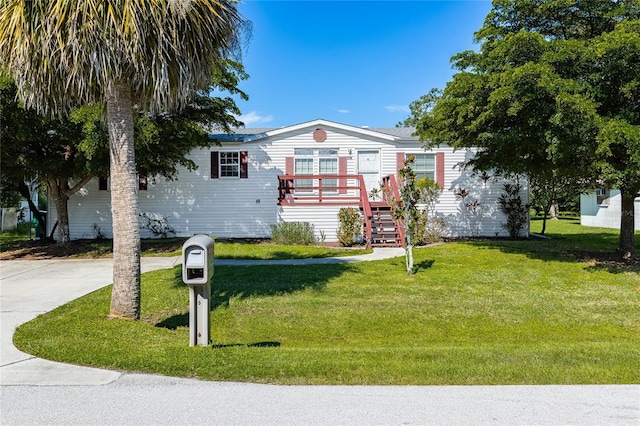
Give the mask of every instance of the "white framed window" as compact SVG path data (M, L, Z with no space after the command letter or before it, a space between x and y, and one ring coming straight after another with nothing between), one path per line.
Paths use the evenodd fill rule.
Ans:
M240 174L240 154L238 151L228 152L223 151L220 152L219 165L219 176L222 178L239 178Z
M413 168L417 179L425 177L435 180L436 164L436 154L420 153L414 154L406 154L406 159L411 155L415 157Z
M319 158L319 175L338 175L338 161L337 157L330 158L324 157ZM337 188L337 179L323 179L323 187L328 188ZM330 191L335 191L338 189L333 189Z
M294 174L299 175L327 175L338 174L338 149L327 149L299 148L294 150ZM296 190L300 192L312 192L309 188L314 186L314 179L296 179L295 184ZM337 179L323 179L323 187L337 187Z
M303 175L312 174L313 170L313 165L312 160L306 159L295 159L295 174L299 175ZM300 192L312 192L313 179L296 179L295 184L296 190Z

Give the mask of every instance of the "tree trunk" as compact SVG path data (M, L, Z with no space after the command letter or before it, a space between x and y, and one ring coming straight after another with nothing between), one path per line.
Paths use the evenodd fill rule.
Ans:
M58 221L57 228L58 232L57 237L57 244L67 244L70 240L70 234L68 210L68 203L69 197L67 193L61 188L68 187L67 183L63 180L59 182L54 178L47 178L47 184L50 195L53 199L56 208Z
M140 236L138 220L138 183L136 175L134 144L134 132L131 90L128 84L118 81L107 91L106 102L110 144L111 184L111 201L113 232L113 285L110 312L111 317L134 319L140 318Z
M27 185L22 181L18 186L18 191L27 201L30 210L33 215L40 224L40 237L42 241L45 241L46 239L45 219L44 218L31 198L31 194Z
M559 218L559 205L555 202L551 204L549 210L550 219L553 220L558 220Z
M414 264L413 253L412 248L414 247L410 244L407 244L405 250L406 266L408 275L413 275L413 268Z
M635 257L635 216L634 201L637 191L630 191L621 189L622 200L621 225L620 229L619 250L624 259L630 259Z
M405 236L405 244L406 242L405 253L407 273L410 275L413 275L413 266L414 266L412 238L411 231L411 222L410 209L409 211L410 204L409 200L405 200L405 212L404 216Z

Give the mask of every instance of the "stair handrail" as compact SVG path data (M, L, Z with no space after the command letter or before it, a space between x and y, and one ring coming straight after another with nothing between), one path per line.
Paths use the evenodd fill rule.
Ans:
M358 175L360 199L360 204L363 212L364 218L364 241L368 244L371 238L372 233L371 229L373 216L370 203L363 176L362 175Z
M383 201L389 204L389 193L397 200L401 200L400 193L398 183L396 179L395 175L391 174L382 178L382 193ZM402 243L403 248L406 244L406 237L404 225L402 220L398 220L400 221L395 222L397 231Z
M385 176L382 181L383 188L387 188L387 191L383 190L383 201L388 202L388 191L392 191L391 192L394 198L399 200L400 196L399 187L394 174L390 174L392 175Z

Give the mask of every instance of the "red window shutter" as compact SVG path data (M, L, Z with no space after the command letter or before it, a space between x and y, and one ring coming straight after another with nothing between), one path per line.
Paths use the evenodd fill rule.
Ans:
M294 173L294 157L286 157L285 162L285 174L288 175L293 175Z
M246 151L241 151L240 154L240 178L244 179L249 177L248 176L248 152Z
M404 168L405 164L405 158L406 156L404 152L397 152L396 155L396 171L398 171L403 168Z
M444 156L445 158L444 152L436 152L436 170L435 177L436 182L442 190L444 188L445 180L445 176Z
M215 179L219 178L219 153L216 151L212 152L211 153L211 179Z
M338 160L338 174L341 175L346 175L347 173L347 157L339 157ZM338 186L343 187L347 186L347 180L343 178L344 179L339 179ZM346 188L342 188L338 190L340 194L343 194L347 192Z
M285 175L293 175L295 170L294 167L294 157L285 157ZM293 187L294 179L287 179L284 183L285 190L285 194L293 194L294 192Z

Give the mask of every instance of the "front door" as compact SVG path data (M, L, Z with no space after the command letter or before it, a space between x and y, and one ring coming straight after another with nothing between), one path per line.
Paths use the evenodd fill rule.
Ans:
M377 150L358 151L358 174L362 175L363 177L367 192L370 193L372 189L380 188L381 179L380 174L380 152ZM377 200L370 197L371 200Z

